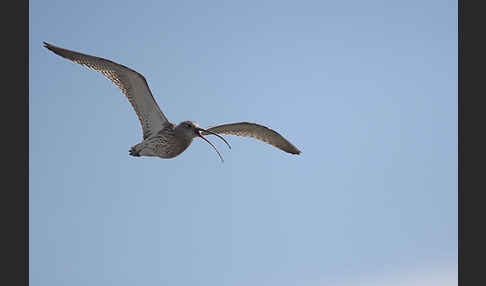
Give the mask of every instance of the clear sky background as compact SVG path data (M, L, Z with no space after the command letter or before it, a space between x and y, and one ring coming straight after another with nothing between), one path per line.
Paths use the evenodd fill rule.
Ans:
M390 285L457 285L457 0L411 1L63 1L30 1L29 87L30 91L30 282L31 286L140 285L290 285L317 286ZM271 126L303 151L299 156L288 154L262 142L244 137L225 136L233 147L231 151L215 136L207 136L217 145L226 161L222 163L207 143L197 138L185 152L173 159L130 157L127 150L141 140L141 129L135 113L118 88L100 74L59 57L42 47L42 41L113 60L143 73L157 101L170 121L194 120L202 127L228 122L249 121Z

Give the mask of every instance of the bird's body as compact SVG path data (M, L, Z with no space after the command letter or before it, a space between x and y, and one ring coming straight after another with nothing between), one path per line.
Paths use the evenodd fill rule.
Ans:
M174 124L170 123L154 135L131 147L130 151L130 155L135 156L156 156L162 158L173 158L177 156L187 149L192 142L193 138L194 137L186 136L184 132Z
M163 158L174 158L185 150L191 144L192 140L187 138L183 136L178 136L174 124L171 124L166 126L154 135L144 140L140 143L133 146L130 150L130 155L139 157L140 156L157 156Z
M58 47L44 42L45 47L60 56L97 71L101 73L118 86L130 102L136 113L142 126L143 136L142 142L131 147L129 154L133 156L153 156L163 158L174 158L186 150L190 145L195 137L200 137L209 143L223 160L215 146L203 136L209 134L216 135L229 145L219 134L230 134L251 137L266 142L291 154L300 154L299 150L279 134L267 127L253 123L244 122L219 125L205 129L198 127L197 123L190 121L184 121L176 125L168 120L160 109L153 96L143 75L125 66L103 58L88 55Z

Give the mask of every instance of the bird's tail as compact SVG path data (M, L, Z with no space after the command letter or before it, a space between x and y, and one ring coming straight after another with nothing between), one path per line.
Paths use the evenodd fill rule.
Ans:
M139 144L132 146L130 150L129 151L129 155L137 157L140 157L140 150L137 150L137 148Z

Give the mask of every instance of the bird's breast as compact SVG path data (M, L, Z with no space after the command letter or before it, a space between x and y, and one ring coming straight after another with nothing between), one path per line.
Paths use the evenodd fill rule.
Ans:
M186 140L183 138L178 137L172 134L159 134L151 139L149 143L151 147L159 157L164 158L173 158L177 156L187 149L193 140Z

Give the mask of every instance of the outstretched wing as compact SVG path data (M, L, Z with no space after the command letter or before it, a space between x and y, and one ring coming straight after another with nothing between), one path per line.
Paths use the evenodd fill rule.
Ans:
M125 66L103 58L88 55L58 47L44 42L44 46L51 51L60 56L99 72L109 79L120 88L123 93L128 99L135 111L141 123L144 139L149 137L170 123L160 109L151 92L144 76L132 69Z
M215 126L207 128L206 130L219 134L227 134L248 137L252 137L272 145L286 152L293 154L300 154L301 152L292 144L278 133L275 131L267 127L258 124L246 122L241 122L237 123L232 123ZM203 135L208 135L211 133L202 132Z

